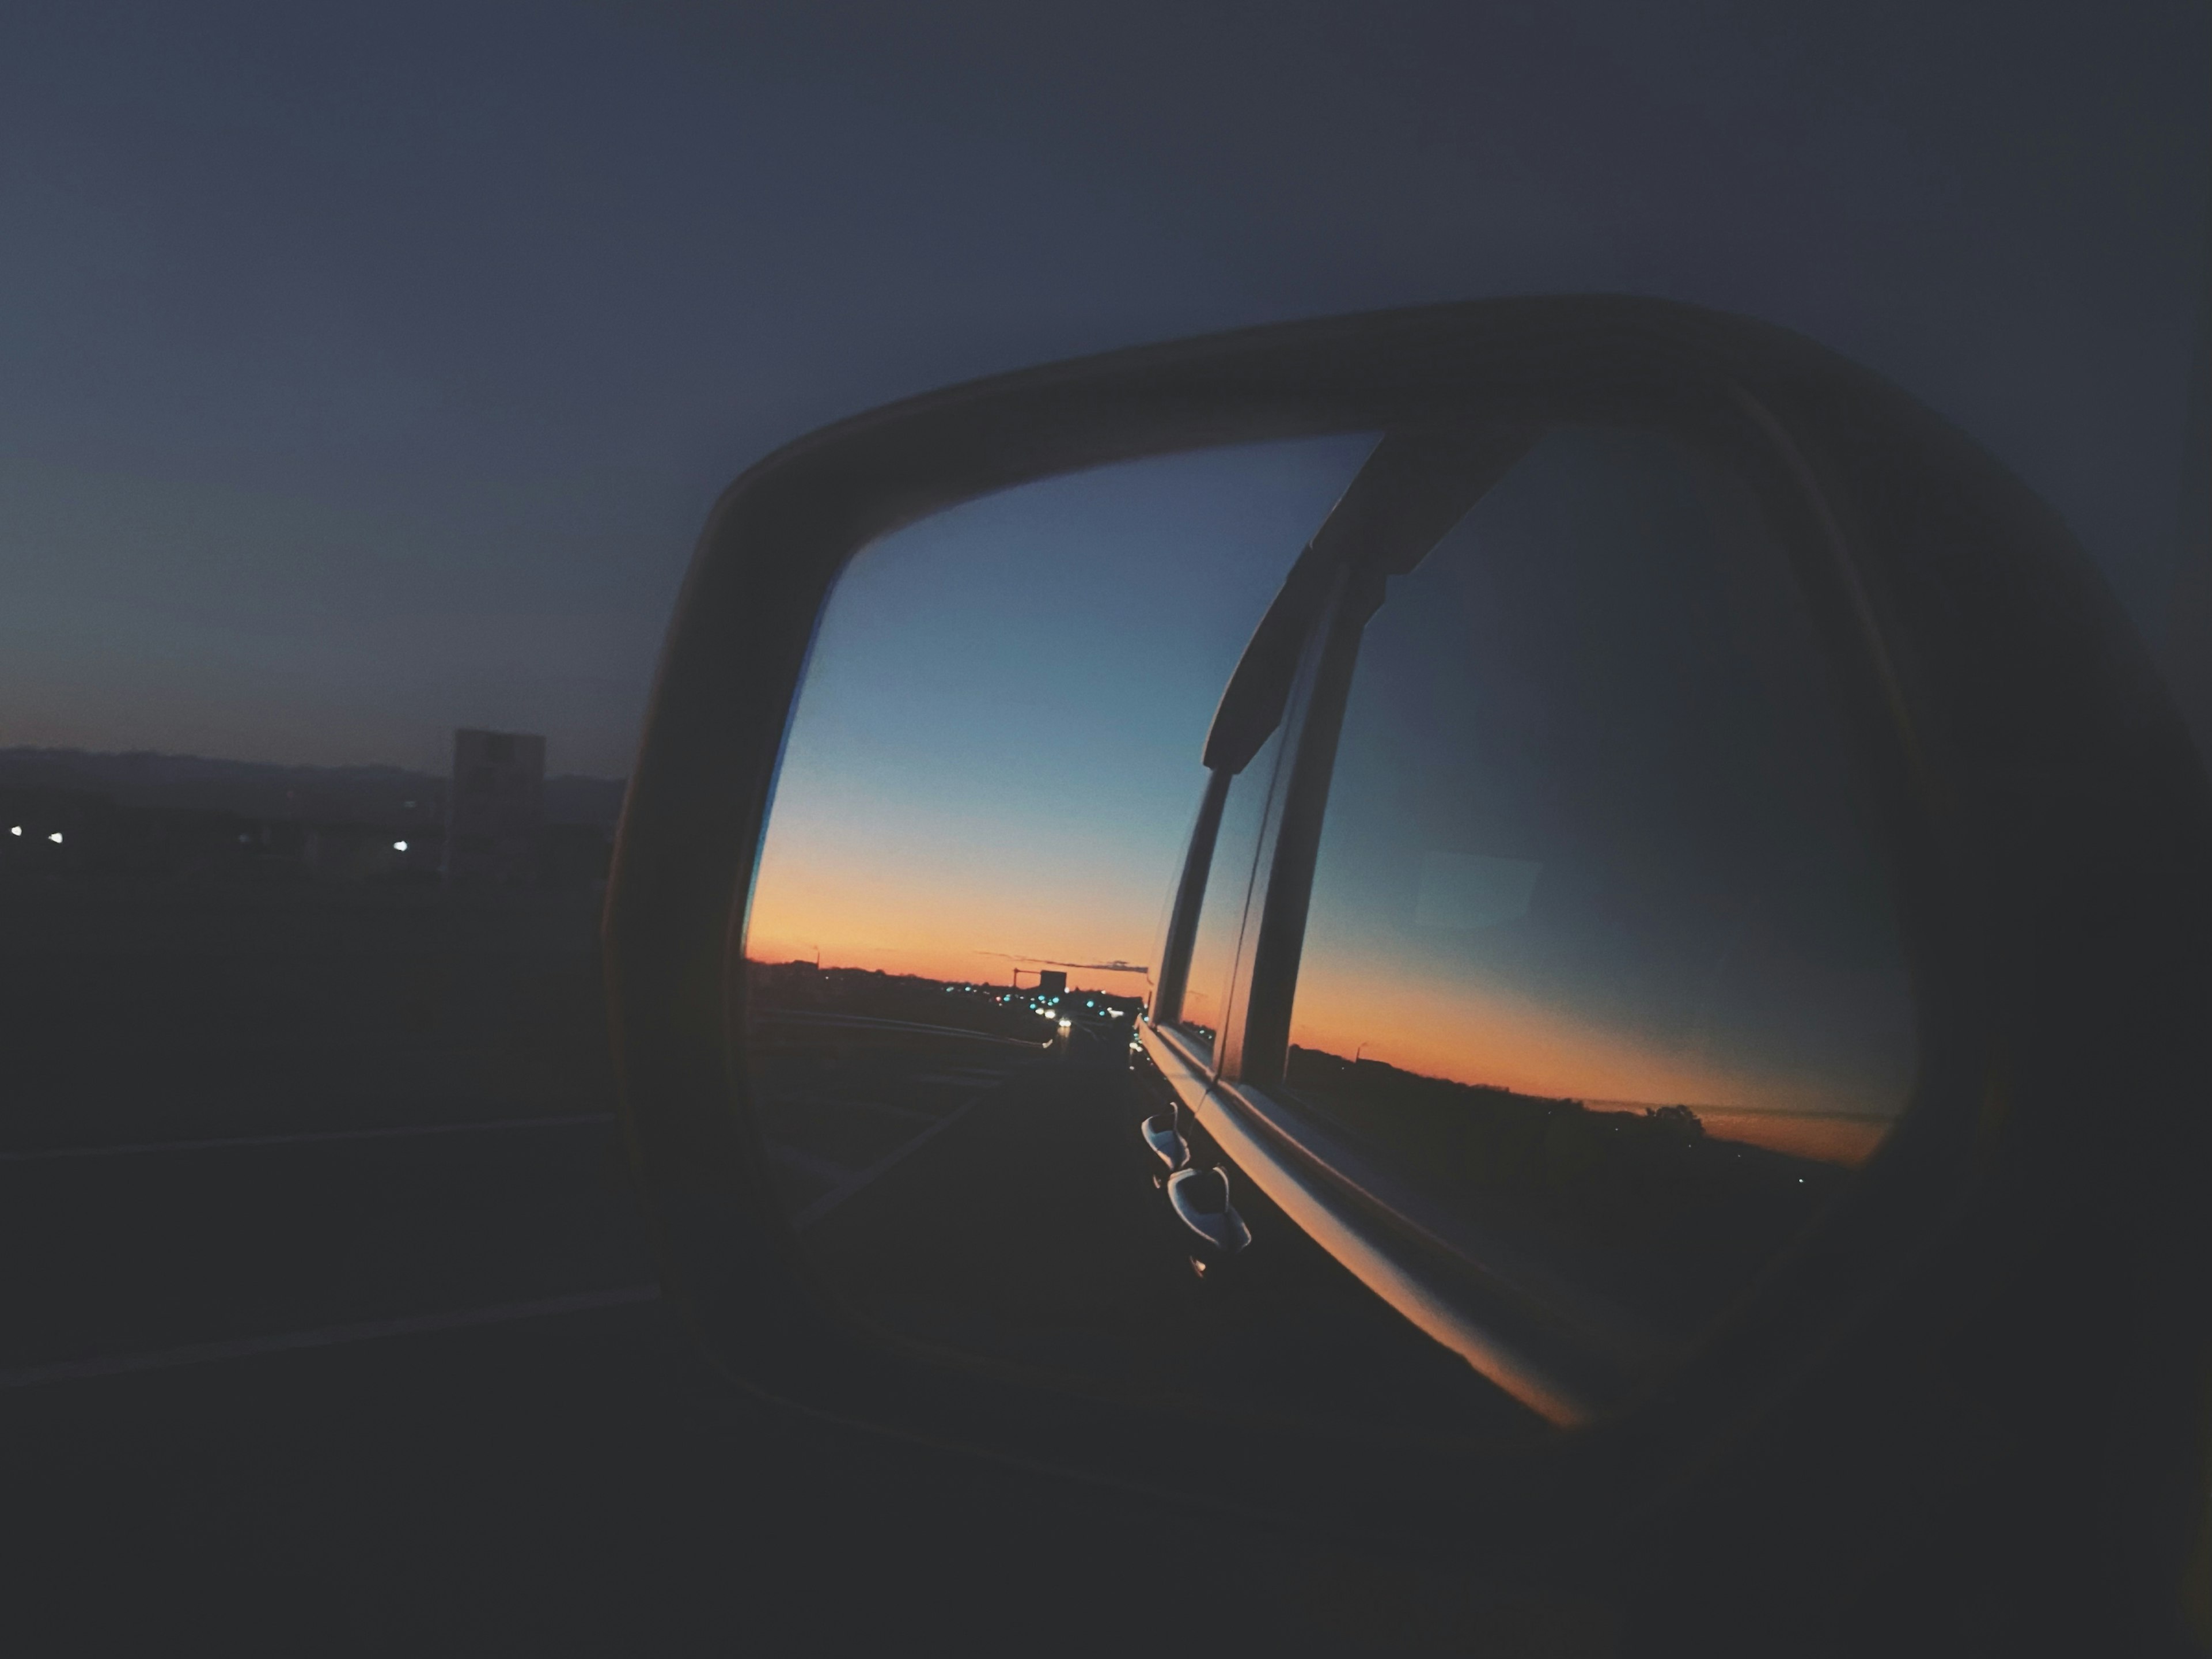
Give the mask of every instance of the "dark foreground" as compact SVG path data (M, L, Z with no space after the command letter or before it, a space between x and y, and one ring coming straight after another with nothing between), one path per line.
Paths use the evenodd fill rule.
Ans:
M700 1372L660 1306L652 1305L9 1392L0 1409L11 1650L26 1654L155 1652L440 1655L579 1653L1577 1652L1556 1624L1507 1645L1468 1646L1474 1625L1507 1637L1525 1616L1433 1572L1099 1491L840 1431L750 1406Z
M295 890L11 894L0 977L10 998L14 1086L0 1115L0 1652L13 1654L690 1654L1590 1651L1589 1636L1461 1584L1447 1565L1393 1565L1342 1538L1323 1540L881 1439L779 1412L704 1374L655 1292L645 1231L613 1132L587 902L580 897Z

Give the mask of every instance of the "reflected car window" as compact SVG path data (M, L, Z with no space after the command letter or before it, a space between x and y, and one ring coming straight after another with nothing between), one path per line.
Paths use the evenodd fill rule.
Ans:
M1245 925L1255 861L1264 834L1284 738L1279 726L1230 784L1192 945L1188 975L1176 1025L1211 1051L1215 1048L1230 1003L1232 977Z
M1875 1148L1907 1099L1916 1060L1909 986L1881 866L1862 819L1808 623L1781 559L1740 483L1655 436L1582 429L1547 438L1411 574L1395 578L1364 635L1327 806L1292 1018L1285 1090L1341 1137L1347 1163L1471 1255L1535 1249L1571 1279L1678 1331L1713 1315Z

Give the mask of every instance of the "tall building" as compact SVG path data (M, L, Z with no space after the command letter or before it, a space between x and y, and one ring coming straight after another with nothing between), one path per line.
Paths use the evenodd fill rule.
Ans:
M454 756L444 866L447 880L505 883L526 882L536 877L538 846L544 818L544 740L542 736L461 729L454 732Z

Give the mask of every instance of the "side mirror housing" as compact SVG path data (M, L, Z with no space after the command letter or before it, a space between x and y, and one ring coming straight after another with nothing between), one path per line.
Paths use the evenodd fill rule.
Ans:
M2212 1271L2204 1043L2212 1025L2212 798L2185 728L2114 601L2053 513L1964 435L1881 379L1784 330L1656 300L1593 296L1490 301L1272 327L1065 363L957 387L848 420L780 450L734 483L708 520L672 623L618 841L606 919L607 966L627 1130L652 1211L666 1282L706 1354L736 1386L819 1413L1106 1480L1135 1469L1181 1500L1234 1503L1301 1524L1372 1529L1626 1607L1651 1638L1741 1644L1790 1607L1850 1604L1873 1641L1909 1628L1929 1551L1956 1550L1945 1595L2016 1602L2090 1644L2118 1619L2148 1643L2171 1636L2204 1500L2203 1412ZM1636 424L1729 459L1755 490L1806 597L1890 857L1922 1031L1912 1107L1850 1192L1674 1370L1536 1446L1340 1445L1253 1418L1206 1421L899 1349L839 1310L780 1205L746 1065L745 914L808 645L841 569L864 545L952 504L1060 473L1197 448L1354 431L1386 434L1371 486L1298 560L1214 713L1193 860L1170 903L1146 1047L1179 1093L1280 1082L1289 992L1266 981L1266 938L1219 1057L1156 1037L1176 1015L1226 782L1284 722L1320 610L1407 565L1546 429L1574 422ZM1230 1182L1169 1113L1142 1126L1193 1239L1232 1256L1252 1237ZM1289 1158L1258 1116L1230 1159ZM1165 1437L1188 1449L1169 1468L1145 1454Z

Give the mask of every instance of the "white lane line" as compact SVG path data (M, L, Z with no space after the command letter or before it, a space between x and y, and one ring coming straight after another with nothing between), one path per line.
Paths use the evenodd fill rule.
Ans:
M816 1200L795 1217L793 1224L795 1230L802 1230L817 1222L893 1167L909 1154L960 1120L984 1097L980 1095L972 1097L950 1114L827 1194Z
M114 1157L436 1135L572 1125L613 1123L617 1117L613 1112L604 1112L441 1124L128 1144L0 1152L0 1164Z
M660 1286L651 1284L457 1311L327 1328L265 1337L204 1343L154 1352L39 1365L0 1372L0 1390L235 1359L279 1352L331 1346L391 1337L462 1328L646 1303L660 1299Z

